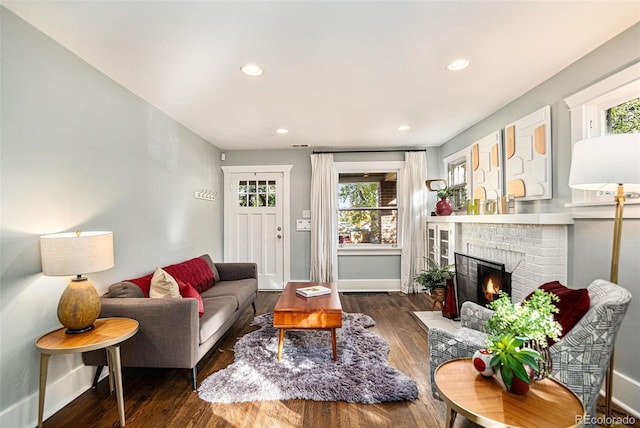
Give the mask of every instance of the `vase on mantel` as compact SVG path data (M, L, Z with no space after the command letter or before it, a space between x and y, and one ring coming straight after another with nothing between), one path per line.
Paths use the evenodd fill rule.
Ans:
M446 216L450 215L453 211L452 207L448 199L445 197L446 198L442 198L436 203L435 207L435 211L436 215L441 216Z

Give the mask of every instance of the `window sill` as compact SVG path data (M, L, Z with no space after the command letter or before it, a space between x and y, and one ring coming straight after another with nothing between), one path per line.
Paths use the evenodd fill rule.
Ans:
M358 256L365 255L369 256L374 255L386 256L387 255L401 255L402 250L400 246L393 247L388 245L364 244L359 244L351 245L347 244L341 247L338 247L338 256Z
M574 219L586 218L601 219L613 219L615 215L615 202L608 201L606 202L587 202L571 203L565 204L565 207L571 208L571 214ZM624 205L623 218L628 219L640 219L640 200L634 199L627 199Z

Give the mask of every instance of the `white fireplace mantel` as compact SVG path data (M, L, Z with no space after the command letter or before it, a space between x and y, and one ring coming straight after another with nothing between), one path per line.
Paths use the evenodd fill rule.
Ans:
M567 213L543 213L539 214L507 214L485 215L461 215L439 216L429 216L426 222L451 223L473 223L496 224L518 224L541 225L569 225L574 223L572 215Z
M557 280L566 284L567 276L568 244L568 231L574 220L570 213L529 213L531 214L430 216L426 221L446 225L455 238L446 249L450 252L456 252L504 264L507 270L512 273L512 300L520 301L543 283Z

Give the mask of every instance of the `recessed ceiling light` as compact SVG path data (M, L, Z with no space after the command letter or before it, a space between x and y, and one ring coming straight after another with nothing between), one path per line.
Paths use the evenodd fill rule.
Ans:
M459 58L461 59L457 59L450 63L447 67L448 70L453 71L457 71L461 70L465 68L469 65L469 61L463 58Z
M280 128L275 131L275 132L282 135L287 134L289 132L288 129L282 128Z
M402 125L398 126L397 130L400 131L406 131L411 129L410 126L406 125Z
M259 76L263 74L263 72L262 68L255 64L251 63L242 66L240 69L244 74L250 76L254 77Z

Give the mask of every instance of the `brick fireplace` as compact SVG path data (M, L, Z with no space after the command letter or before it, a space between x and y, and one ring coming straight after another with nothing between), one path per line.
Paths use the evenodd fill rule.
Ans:
M556 280L566 284L567 274L567 225L501 224L468 224L460 224L460 231L457 237L461 245L455 246L466 254L504 264L507 271L512 273L512 300L516 302L521 300L543 283Z
M568 226L574 222L569 214L515 214L509 215L458 216L440 217L428 220L443 223L453 223L449 226L454 228L454 248L450 250L450 263L454 262L453 251L482 259L504 264L506 272L511 272L511 300L517 303L543 283L557 280L565 284L567 280L568 248Z

